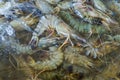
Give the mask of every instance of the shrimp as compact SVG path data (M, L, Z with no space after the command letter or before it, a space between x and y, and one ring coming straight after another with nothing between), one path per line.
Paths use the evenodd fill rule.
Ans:
M92 6L84 4L78 3L73 3L73 10L77 16L83 19L83 20L92 24L94 24L93 20L94 22L94 19L97 19L97 21L102 23L108 30L110 30L110 26L113 25L118 26L118 22L112 19L106 14L99 10L94 9Z
M74 64L80 66L82 66L89 69L95 65L91 62L93 61L91 60L85 56L79 54L81 54L83 50L81 47L81 49L78 47L70 47L70 46L66 48L64 52L65 54L65 61L66 59L69 63Z
M8 11L12 13L10 14L11 13L7 14L6 17L8 20L11 20L10 24L13 25L16 30L22 30L22 28L28 31L32 32L32 30L29 25L31 25L35 23L36 22L37 22L37 19L41 17L43 15L41 11L38 9L32 4L28 2L23 2L25 3L20 3L12 7L12 8ZM27 16L23 18L23 17L20 16L24 16L22 15ZM36 21L34 21L35 19ZM22 18L19 18L20 17ZM19 26L20 25L22 26Z
M92 0L92 2L95 8L96 8L102 11L103 12L109 14L107 13L112 14L113 14L112 11L107 8L101 0Z
M0 45L1 43L0 47L4 47L5 48L9 47L8 51L9 50L12 50L9 52L16 51L14 52L19 54L22 53L29 53L27 54L32 53L32 49L31 46L27 45L29 46L21 44L20 45L19 41L16 40L16 36L15 31L12 26L8 23L2 23L4 24L0 24ZM4 52L4 49L3 50Z
M114 36L108 35L107 36L107 37L109 41L120 42L120 35L118 34Z
M41 13L48 14L53 12L53 7L44 0L36 0L35 3L36 5L39 9L40 10L43 12Z
M53 15L45 15L47 16L43 16L40 20L36 28L35 27L35 32L33 32L33 34L32 38L30 42L31 45L37 45L38 41L38 36L39 36L46 30L51 28L55 30L56 30L56 31L58 35L66 37L66 40L64 42L59 48L60 50L63 46L63 45L67 43L67 41L70 41L73 46L73 44L70 38L70 37L74 38L76 41L76 39L81 41L85 43L86 43L86 40L82 38L81 38L77 35L75 33L70 27L69 25L68 25L61 19L57 16Z
M111 9L113 12L119 16L120 14L120 3L118 1L114 0L111 1L107 0L107 7Z
M44 61L40 61L40 60L35 62L35 60L30 56L27 58L29 59L28 64L30 66L36 70L44 70L42 69L48 70L52 70L56 69L60 64L61 66L61 64L63 61L63 51L62 53L59 49L58 51L55 47L51 47L48 49L51 49L47 52L51 55L49 55L49 59L47 59Z
M87 34L86 33L88 34L89 33L88 39L92 34L96 34L100 35L104 33L107 33L109 31L105 30L105 28L103 26L99 25L95 25L81 21L78 19L77 19L73 16L67 11L60 11L59 14L62 19L72 27L81 33Z
M90 47L86 48L86 52L85 52L87 56L89 55L94 57L93 58L101 57L106 55L112 52L113 51L115 51L119 49L119 45L118 42L109 42L105 41L105 42L98 45L93 44L94 46L95 47L91 49Z

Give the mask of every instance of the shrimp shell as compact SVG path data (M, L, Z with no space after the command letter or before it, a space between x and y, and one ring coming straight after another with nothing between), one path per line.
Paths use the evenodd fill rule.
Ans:
M115 41L116 42L120 42L120 35L119 34L114 36L108 35L108 40Z
M50 54L49 59L47 59L44 61L36 61L31 58L33 57L29 57L30 61L28 63L33 69L38 70L44 70L42 69L47 70L53 70L57 68L63 61L63 52L59 51L60 50L56 50L54 51L50 51L49 54Z
M28 54L32 54L32 50L33 51L31 47L32 46L26 45L25 45L17 43L13 43L11 46L13 50L14 49L17 53L18 54L22 54L20 53Z
M76 47L68 47L67 49L66 47L64 54L65 52L65 61L66 59L69 63L73 64L84 67L90 69L91 67L95 67L94 66L91 60L85 56L79 54L82 52L82 49L80 49Z
M78 31L82 33L90 33L91 30L92 32L92 34L97 34L95 33L99 34L102 34L106 32L107 32L103 26L98 25L94 25L80 21L81 20L76 19L67 11L60 11L59 14L63 20L67 23L69 23L69 25Z
M56 6L63 10L66 10L71 8L72 2L73 1L61 1L63 2L58 2L60 3Z
M86 48L87 52L86 50L86 55L90 55L95 58L100 57L102 57L110 53L119 49L119 44L114 42L114 43L109 42L105 42L101 44L96 48L90 49L92 48Z
M108 13L111 14L112 14L112 10L111 12L104 4L101 0L92 0L94 7L102 11L103 12L107 13L108 15Z
M36 0L35 2L37 7L42 11L42 13L48 14L46 13L52 13L53 11L53 7L44 0Z
M111 9L114 13L120 15L120 3L115 0L110 1L108 0L107 1L107 7Z
M38 43L38 47L44 48L52 45L56 45L57 43L57 39L53 38L47 38L45 37L44 39L44 37L40 39Z

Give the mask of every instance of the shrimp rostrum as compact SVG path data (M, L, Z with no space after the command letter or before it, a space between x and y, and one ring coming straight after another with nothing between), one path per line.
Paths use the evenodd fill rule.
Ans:
M44 31L51 29L53 29L53 32L46 37L50 37L54 32L55 30L57 32L57 36L58 35L61 37L65 37L66 39L63 44L59 47L59 49L63 47L69 40L73 46L74 45L71 40L70 38L72 37L72 38L76 40L80 40L81 42L86 43L86 40L82 38L75 34L75 32L71 29L69 25L68 25L61 19L57 16L53 15L46 15L44 16L40 19L38 24L37 27L36 27L31 40L30 43L31 45L36 46L37 46L38 40L38 36L42 35Z

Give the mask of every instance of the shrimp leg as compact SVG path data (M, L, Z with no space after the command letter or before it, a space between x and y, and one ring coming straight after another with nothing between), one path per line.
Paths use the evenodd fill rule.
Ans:
M68 35L65 41L64 41L62 45L57 49L60 50L61 50L61 49L64 45L68 43L68 41L70 38Z

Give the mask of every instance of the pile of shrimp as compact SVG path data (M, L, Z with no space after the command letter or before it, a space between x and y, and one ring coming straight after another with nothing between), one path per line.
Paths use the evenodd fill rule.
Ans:
M95 80L100 80L103 75L103 80L108 79L109 76L105 77L103 74L111 75L108 70L109 69L105 70L108 66L111 70L111 65L115 59L119 61L116 57L120 55L119 53L120 41L120 33L119 29L120 25L119 19L120 11L120 2L116 0L108 1L110 0L0 0L0 59L4 55L10 58L3 57L10 63L11 69L15 68L18 72L23 69L26 76L25 80L82 80L92 80L97 79ZM0 80L5 80L6 78L0 72ZM120 78L115 74L119 71L116 71L113 77L116 79ZM4 63L3 59L1 63L1 64ZM12 79L15 77L13 76L10 78ZM17 69L21 67L21 70ZM117 65L119 63L114 63ZM28 70L29 71L25 71L25 69ZM101 75L96 75L100 73ZM114 58L110 58L113 56ZM5 64L3 64L4 68ZM8 73L5 74L9 75Z

